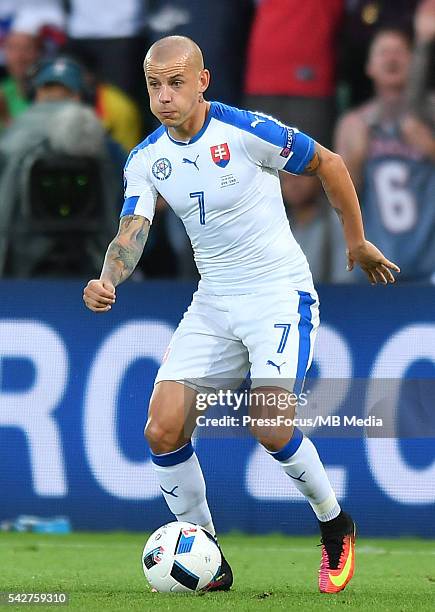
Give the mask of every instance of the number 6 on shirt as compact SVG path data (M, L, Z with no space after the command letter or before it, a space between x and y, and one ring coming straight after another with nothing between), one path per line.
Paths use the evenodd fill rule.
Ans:
M205 225L205 210L204 197L204 193L203 191L199 191L197 192L193 192L189 194L190 198L196 198L198 199L199 209L200 225Z

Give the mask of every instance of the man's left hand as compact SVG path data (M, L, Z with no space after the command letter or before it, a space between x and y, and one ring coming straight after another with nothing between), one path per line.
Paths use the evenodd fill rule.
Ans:
M362 244L354 248L347 249L347 257L348 263L347 268L350 272L357 263L365 273L372 284L382 283L386 284L395 282L395 278L391 271L399 273L400 269L396 264L388 260L378 248L370 242L366 240Z

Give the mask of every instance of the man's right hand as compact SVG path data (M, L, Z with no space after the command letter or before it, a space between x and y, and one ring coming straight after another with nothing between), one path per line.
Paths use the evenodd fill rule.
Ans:
M395 278L392 272L400 273L400 268L394 263L385 258L382 252L374 245L365 239L364 242L353 249L347 248L347 257L348 261L347 270L350 271L354 268L354 264L357 263L365 273L372 285L379 283L386 284L395 282Z
M111 309L111 305L115 303L116 297L114 285L110 281L98 279L94 279L89 281L84 290L83 299L87 307L94 312L101 313L109 311Z

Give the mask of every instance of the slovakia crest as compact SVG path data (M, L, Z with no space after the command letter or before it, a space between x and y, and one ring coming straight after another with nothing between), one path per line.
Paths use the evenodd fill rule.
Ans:
M152 167L152 172L155 177L159 180L166 180L170 175L172 171L172 167L169 159L165 158L161 158L155 161Z
M228 164L230 160L230 151L227 143L222 143L224 144L215 145L210 148L211 155L213 162L221 168L225 168Z

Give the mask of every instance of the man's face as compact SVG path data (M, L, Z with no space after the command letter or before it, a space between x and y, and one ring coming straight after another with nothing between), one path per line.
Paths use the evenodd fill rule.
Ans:
M5 52L6 66L9 73L12 77L19 79L23 79L31 66L38 61L40 54L39 46L36 38L29 34L16 32L9 34L5 44Z
M204 91L208 83L208 71L196 69L188 59L178 58L171 61L161 63L146 61L144 66L151 111L164 126L177 128L183 124L193 115L198 107L199 94Z
M386 32L379 35L374 41L371 47L367 67L367 75L373 79L376 86L395 88L398 89L405 87L408 78L411 56L411 52L406 40L400 34L392 32Z

